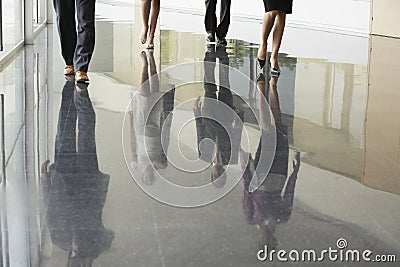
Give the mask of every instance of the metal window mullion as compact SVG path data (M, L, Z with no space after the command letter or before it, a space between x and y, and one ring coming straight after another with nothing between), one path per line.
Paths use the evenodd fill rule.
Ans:
M31 0L24 0L24 36L25 44L29 45L33 45L34 43L34 28L33 23L34 25L33 12L33 1Z
M36 24L39 24L40 22L40 13L39 0L36 0L36 16L35 21L36 19Z
M5 104L4 99L4 94L0 94L0 102L1 122L0 127L1 133L1 177L0 182L2 185L3 187L6 183L6 179L5 164L5 136L4 129L5 131L4 121L5 117L4 105Z
M46 19L48 24L52 24L54 23L53 6L53 1L51 0L45 0L46 2Z
M3 16L2 11L2 0L0 0L0 51L3 51L4 47L3 49L3 30L2 26L3 28L2 21Z

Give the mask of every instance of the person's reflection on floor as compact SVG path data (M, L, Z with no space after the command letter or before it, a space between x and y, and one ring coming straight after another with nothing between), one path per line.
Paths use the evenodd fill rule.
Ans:
M239 119L243 120L243 112L233 106L233 96L230 89L229 74L229 59L225 46L218 46L215 50L215 45L208 45L204 60L204 99L202 105L200 101L200 97L196 99L193 108L195 117L199 158L207 162L212 163L211 172L211 182L218 188L223 187L226 183L226 178L225 166L229 164L236 164L238 160L239 147L242 129L242 123L237 120ZM219 86L216 85L215 76L216 59L219 58Z
M167 92L160 92L160 84L155 61L152 50L148 50L147 54L143 50L140 55L142 62L142 70L141 85L138 92L133 98L131 102L132 106L132 110L129 114L130 130L130 144L131 166L138 174L142 178L142 182L146 185L152 185L155 181L155 170L164 169L168 166L167 156L167 152L169 144L171 123L172 123L172 112L174 108L174 96L175 90L172 84Z
M270 89L268 93L271 110L275 121L276 133L276 150L272 165L264 181L258 189L251 193L249 187L251 180L258 165L263 163L259 162L261 153L268 153L268 151L261 151L263 143L261 139L254 159L253 161L251 155L242 151L241 156L243 170L244 168L242 183L243 184L242 197L244 216L247 223L251 225L257 225L259 232L259 245L262 250L266 244L269 249L276 249L278 242L274 234L277 224L287 222L291 214L292 210L295 186L300 165L300 155L297 151L293 165L293 171L288 178L288 169L289 149L287 135L287 127L282 124L281 117L281 113L277 88L277 77L271 77L270 82ZM267 126L268 122L263 118L262 113L266 114L269 110L265 106L265 102L261 98L260 105L260 123L263 132ZM257 80L257 87L260 93L260 97L266 97L265 79L263 74L260 74ZM263 138L264 132L260 138Z
M112 231L105 228L102 221L102 214L108 190L109 175L100 172L97 157L95 135L96 116L87 89L87 84L75 84L75 80L70 80L65 83L62 93L62 99L59 115L55 145L55 162L48 168L49 160L42 164L41 174L43 189L47 205L46 220L53 244L68 252L68 266L92 266L92 262L102 253L110 248L114 235ZM76 128L78 124L78 135Z

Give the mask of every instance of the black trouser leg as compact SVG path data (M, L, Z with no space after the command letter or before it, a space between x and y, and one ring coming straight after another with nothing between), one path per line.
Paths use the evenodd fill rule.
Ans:
M76 29L75 14L75 0L53 0L54 7L56 14L56 18L58 30L60 38L62 54L66 65L73 65L73 61L74 55L77 39Z
M77 43L75 51L74 60L75 71L80 71L87 72L94 48L95 42L95 0L76 0L76 5L78 25L77 30Z
M83 173L96 173L99 171L95 138L95 132L96 116L90 99L87 91L82 93L75 92L74 97L74 102L76 107L78 119L78 158L79 170Z
M219 59L219 84L220 82L219 91L219 95L218 99L223 102L231 108L233 109L233 98L232 93L230 88L229 71L229 60L227 52L225 47L222 47L218 49L216 54Z
M203 95L207 98L212 98L216 99L217 86L215 80L216 55L215 52L207 52L205 53L204 62L204 85L205 95Z
M206 32L209 33L213 32L215 33L217 29L217 25L216 8L217 0L207 0L205 1L206 9L205 20L204 20Z
M75 171L76 165L75 166L77 156L76 149L76 128L77 112L73 101L74 87L74 81L67 81L64 86L62 94L62 100L59 115L57 128L57 132L55 144L55 167L57 172L64 173L72 173Z
M230 12L231 0L221 0L220 20L220 22L217 28L217 36L220 38L226 37L230 23Z

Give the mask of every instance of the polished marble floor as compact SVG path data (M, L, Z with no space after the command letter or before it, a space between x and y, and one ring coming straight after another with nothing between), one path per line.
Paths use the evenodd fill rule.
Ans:
M256 66L257 44L245 38L229 39L226 48L206 43L204 34L171 27L162 17L172 15L162 13L154 53L139 45L140 21L137 12L132 19L123 15L133 12L129 6L121 8L121 19L98 16L96 48L89 72L90 84L78 85L71 78L62 76L63 64L56 30L51 24L39 35L34 46L28 46L0 72L1 92L4 96L4 157L5 173L2 180L2 236L3 260L14 266L89 266L260 266L264 264L306 266L398 266L398 262L333 261L327 257L322 261L262 262L256 258L260 248L292 251L338 249L338 240L347 242L345 249L372 251L373 259L377 255L400 257L400 211L400 162L399 75L400 65L396 56L400 54L400 40L374 36L349 36L289 27L284 38L292 44L283 45L280 60L282 72L279 78L270 77L267 68L262 75ZM342 47L331 45L317 51L301 51L292 43L303 35L313 38L323 38L326 43L349 43L349 57L342 56ZM254 193L248 191L254 173L268 177ZM214 124L201 116L207 116L219 122Z

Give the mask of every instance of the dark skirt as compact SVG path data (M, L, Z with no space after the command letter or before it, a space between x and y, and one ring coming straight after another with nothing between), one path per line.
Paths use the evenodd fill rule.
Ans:
M263 0L265 9L265 12L268 12L273 10L277 10L285 12L287 14L291 14L292 12L292 8L293 0Z

